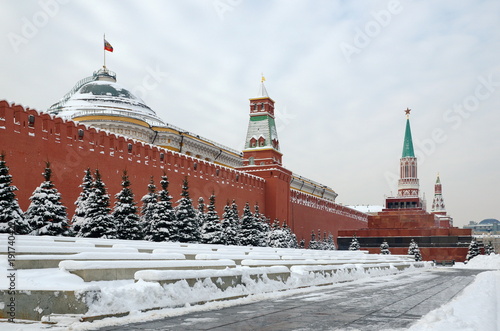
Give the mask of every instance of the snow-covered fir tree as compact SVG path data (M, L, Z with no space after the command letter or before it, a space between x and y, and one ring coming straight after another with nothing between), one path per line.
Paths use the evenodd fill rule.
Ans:
M408 251L408 255L413 255L415 259L415 261L422 261L422 258L420 250L417 243L416 243L414 239L411 239L411 240Z
M305 240L303 237L300 241L298 246L300 246L297 248L301 249L304 249L305 247Z
M105 183L102 180L99 170L96 168L94 175L94 180L91 191L86 202L86 213L77 236L81 237L100 238L116 238L116 226L112 217L110 214L111 209L110 206L110 198L106 191Z
M223 244L228 245L238 245L238 230L237 232L238 226L237 222L235 219L233 211L228 201L224 208L224 212L222 216L221 224L222 232L222 240Z
M386 241L382 241L384 242L380 245L380 254L384 255L388 255L392 253L390 252L388 243Z
M150 240L157 241L179 241L178 234L178 223L172 203L172 196L170 196L168 186L169 188L169 183L168 178L165 173L164 173L160 181L161 190L158 193L158 210L159 220L154 226L156 233Z
M51 181L52 171L50 167L50 163L46 161L46 167L43 174L44 180L39 187L36 188L30 198L31 202L24 216L32 230L31 235L45 235L56 236L67 235L69 226L66 208L61 202L61 195L55 187L54 183Z
M249 203L247 202L244 207L243 214L240 225L239 236L239 245L244 246L259 246L262 238L261 239L260 227L250 209Z
M493 245L491 241L486 245L485 246L485 253L486 255L495 254L495 250Z
M333 236L330 232L326 240L324 240L324 249L327 250L336 250L336 248Z
M158 200L158 195L156 192L156 188L153 177L151 175L150 182L148 185L148 193L141 198L142 204L140 220L143 229L144 239L151 241L164 241L162 240L158 240L157 225L160 221L159 209Z
M201 237L200 228L196 213L193 207L192 202L189 196L189 192L188 181L187 176L183 181L183 183L181 195L181 199L177 202L177 206L175 208L175 214L177 219L178 229L178 241L183 242L195 243L200 242Z
M353 236L349 247L348 250L353 251L361 250L360 249L360 245L358 239L357 240L356 236Z
M198 200L197 214L200 221L200 224L203 223L206 213L205 211L206 207L205 202L203 197L199 197Z
M204 220L201 226L201 242L207 244L224 244L223 237L223 233L219 217L216 211L215 202L216 196L212 194L209 200L210 202L207 208L207 212L205 216Z
M316 236L313 229L313 231L311 233L311 238L310 240L307 248L310 249L314 250L318 250L320 249L320 245L316 240Z
M256 203L254 207L254 218L259 230L259 237L260 237L258 246L263 247L267 247L268 245L268 237L270 230L270 226L268 221L265 216L260 213L260 211L258 203Z
M290 248L299 248L296 235L295 235L287 224L285 220L282 225L282 229L284 232L287 239L287 247Z
M9 169L6 164L5 155L2 151L0 154L0 233L27 234L31 232L31 229L27 221L24 219L22 210L20 208L17 200L15 194L17 187L12 184L12 175L9 174Z
M268 238L269 247L280 248L288 248L289 246L289 239L287 233L280 227L278 219L275 219L272 224L271 226L271 230L269 234L269 240Z
M471 241L466 258L464 262L466 263L476 256L479 255L480 255L480 251L479 246L476 240L473 238Z
M121 186L122 186L122 190L118 193L115 196L116 201L113 209L112 216L116 225L117 230L116 237L120 239L139 240L143 239L142 227L137 213L138 211L132 190L130 188L131 184L126 170L123 171Z
M93 182L92 173L89 167L85 171L82 183L80 186L82 190L79 196L75 202L76 208L73 216L71 222L71 235L75 235L78 233L85 218L86 210L86 203L89 196L92 190Z

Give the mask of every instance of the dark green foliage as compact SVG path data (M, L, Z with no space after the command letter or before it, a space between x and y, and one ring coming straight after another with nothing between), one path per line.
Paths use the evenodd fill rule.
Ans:
M411 239L410 245L408 251L408 255L413 255L415 259L415 261L422 261L422 258L420 250L417 243L413 240L415 239Z
M247 202L244 208L239 231L239 245L244 246L259 246L261 239L261 233L260 226L252 213L250 209L249 203Z
M384 242L380 245L380 254L385 255L387 255L392 254L390 252L388 243L386 241L382 241Z
M116 200L112 215L117 228L117 233L116 235L118 239L122 239L139 240L143 239L142 227L138 216L136 203L134 200L134 195L130 187L131 184L128 177L126 169L123 172L121 185L122 189L115 197Z
M219 217L215 209L215 196L213 193L210 197L210 202L207 208L208 210L204 216L203 221L201 227L201 242L208 244L224 244L223 239L223 234L221 225Z
M466 263L476 256L481 254L480 253L479 246L476 240L473 238L469 246L468 252L466 257L465 262Z
M105 185L97 168L94 175L95 179L93 183L91 191L86 202L86 210L85 217L77 236L81 237L100 238L116 238L116 226L110 214L110 205L109 196L106 191Z
M192 205L192 201L189 196L189 190L187 176L183 182L181 197L175 209L175 213L177 220L178 231L177 234L179 242L184 242L195 243L200 242L201 236L200 229L200 225L198 221L196 213Z
M25 234L30 233L31 229L23 217L23 213L20 208L14 192L18 189L12 185L12 177L9 173L9 169L6 164L5 159L5 155L2 151L0 154L0 233Z
M53 236L68 235L68 220L66 211L66 207L61 204L61 196L51 180L52 172L49 161L48 163L47 161L44 173L42 174L45 180L39 187L37 187L30 198L31 203L24 216L26 220L29 224L32 230L31 234L36 235L49 235Z
M80 231L81 225L84 221L86 212L86 203L89 196L92 190L93 185L93 181L92 174L90 168L87 168L84 175L81 186L82 190L79 196L75 202L76 208L73 217L71 221L71 235L75 235Z
M360 250L360 245L358 240L357 240L356 236L353 236L351 243L348 249L352 251L355 251Z

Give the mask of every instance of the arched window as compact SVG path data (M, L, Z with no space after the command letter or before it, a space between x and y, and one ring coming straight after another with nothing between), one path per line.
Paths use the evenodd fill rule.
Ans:
M250 140L250 145L251 149L252 147L256 147L257 145L257 139L254 137L253 136Z

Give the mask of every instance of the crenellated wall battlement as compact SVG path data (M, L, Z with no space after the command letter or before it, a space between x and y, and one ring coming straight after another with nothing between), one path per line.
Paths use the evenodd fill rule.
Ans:
M86 169L99 169L113 202L114 195L121 190L121 178L123 170L127 170L137 202L147 193L147 186L152 176L158 188L160 178L165 172L170 182L169 190L175 201L180 197L182 180L187 176L189 181L189 191L195 205L199 196L207 200L213 192L216 196L217 211L221 213L226 202L235 199L241 210L247 201L252 205L258 204L262 213L266 214L266 208L272 208L266 193L269 188L266 179L241 170L230 168L126 137L64 119L4 101L0 101L0 151L5 152L7 164L13 177L13 184L19 188L16 194L22 209L26 210L29 205L29 198L34 190L43 180L42 174L46 161L50 161L53 172L53 182L61 193L63 202L72 216L74 209L74 203L81 191L79 186ZM286 221L299 236L308 240L311 229L319 229L336 234L339 229L361 228L366 225L367 215L362 213L310 194L290 189L290 219Z

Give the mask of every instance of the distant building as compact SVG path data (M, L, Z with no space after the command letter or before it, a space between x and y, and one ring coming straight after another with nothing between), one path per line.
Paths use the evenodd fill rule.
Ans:
M500 221L496 219L484 219L478 223L470 220L469 224L464 226L463 228L466 229L470 229L472 230L474 235L484 234L499 235L500 235Z

